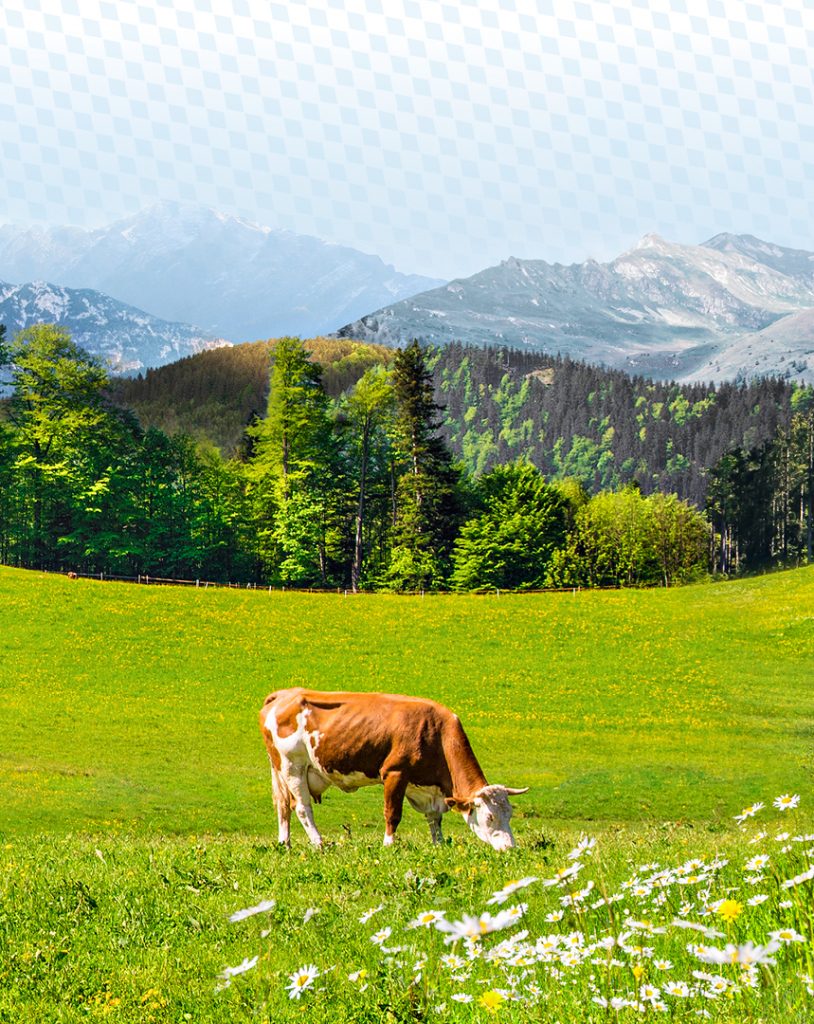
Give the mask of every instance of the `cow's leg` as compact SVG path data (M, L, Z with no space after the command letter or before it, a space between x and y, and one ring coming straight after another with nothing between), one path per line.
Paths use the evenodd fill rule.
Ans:
M430 831L432 843L437 845L441 843L443 839L441 826L442 816L440 812L427 812L426 817Z
M397 827L402 818L403 802L408 782L400 772L390 772L383 777L384 787L384 806L385 828L384 845L389 846L393 844Z
M289 762L283 762L283 774L285 782L295 801L295 811L311 843L316 847L322 847L322 838L315 824L311 802L311 796L307 781L307 765L296 765Z
M278 842L290 847L291 794L270 757L273 795L278 819Z

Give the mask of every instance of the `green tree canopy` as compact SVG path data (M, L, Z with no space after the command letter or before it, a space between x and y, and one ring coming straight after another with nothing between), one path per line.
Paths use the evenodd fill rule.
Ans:
M455 545L451 583L457 590L538 588L543 585L548 564L553 552L566 541L566 501L558 489L546 483L537 469L524 461L497 467L480 479L479 488L483 498L484 510L463 525Z

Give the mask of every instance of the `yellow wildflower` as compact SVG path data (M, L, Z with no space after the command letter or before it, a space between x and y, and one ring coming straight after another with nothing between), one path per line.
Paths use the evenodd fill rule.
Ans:
M495 990L490 990L483 993L479 1000L480 1005L488 1010L493 1012L497 1010L504 1000L504 998L501 993Z
M738 901L731 899L724 899L717 908L717 913L727 922L734 921L741 914L743 907Z

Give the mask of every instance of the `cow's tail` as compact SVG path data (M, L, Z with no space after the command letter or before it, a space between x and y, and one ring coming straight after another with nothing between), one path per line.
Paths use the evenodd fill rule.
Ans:
M273 798L276 806L281 809L287 806L292 808L296 805L294 799L281 774L276 768L270 756L269 761L271 776Z

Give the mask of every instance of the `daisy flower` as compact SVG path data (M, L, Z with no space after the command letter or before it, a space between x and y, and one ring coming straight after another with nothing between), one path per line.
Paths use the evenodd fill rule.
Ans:
M377 932L370 937L370 941L375 944L381 946L390 936L392 932L392 927L387 926Z
M382 904L370 909L364 912L359 918L359 922L363 924L367 922L370 918L383 909L384 905Z
M800 800L800 796L797 794L793 795L785 794L776 798L773 802L773 806L779 810L783 811L796 808L799 804Z
M580 840L575 848L569 852L567 856L569 860L577 860L583 855L591 855L596 844L596 839L583 836Z
M776 942L781 942L785 944L789 944L793 942L806 942L805 937L797 932L792 928L775 931L770 933L770 938Z
M502 889L494 893L491 898L487 901L487 905L502 904L515 892L530 885L539 880L536 876L528 876L521 879L507 883Z
M764 808L765 804L761 802L758 802L743 810L740 815L735 816L735 820L739 823L741 823L748 818L752 817L759 811Z
M274 908L277 903L273 898L268 900L264 900L254 906L239 910L231 914L228 919L231 922L237 922L257 914L266 912Z
M259 957L256 956L250 959L246 958L238 965L234 967L226 967L219 977L226 980L244 973L251 969L257 964Z
M814 878L814 864L808 870L790 879L786 880L782 883L782 888L791 888L801 884ZM784 902L779 905L784 907Z
M446 911L432 910L419 913L417 917L407 925L409 928L428 927L435 924L444 917Z
M751 872L759 872L768 865L770 861L770 857L765 854L761 854L754 857L747 862L745 866L745 870Z
M308 988L312 986L317 977L319 977L319 972L315 965L310 964L302 967L292 973L289 977L289 981L286 987L289 993L289 999L299 999L304 991Z

